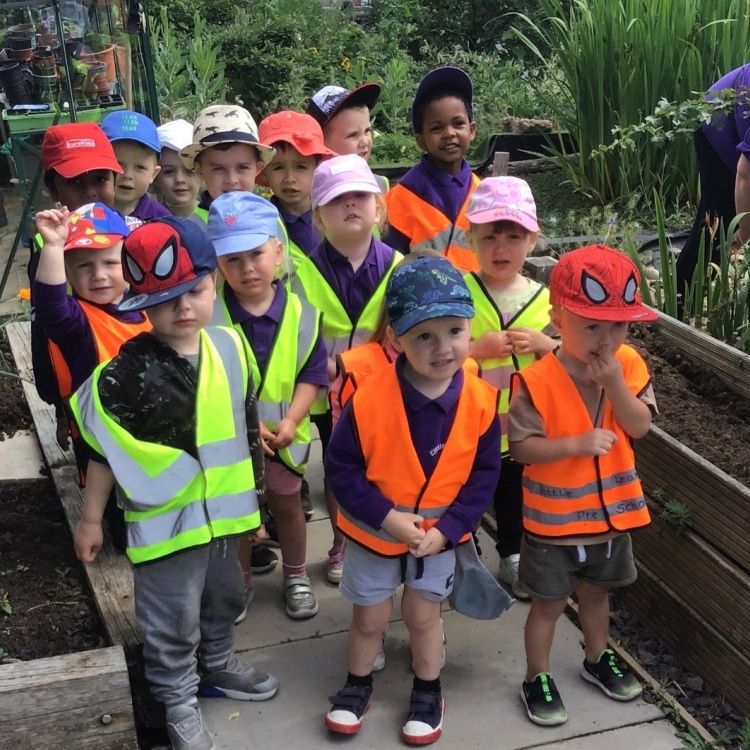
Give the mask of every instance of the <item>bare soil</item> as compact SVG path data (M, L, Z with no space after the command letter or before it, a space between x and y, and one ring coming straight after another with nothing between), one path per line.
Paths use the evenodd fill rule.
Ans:
M10 437L20 430L30 430L33 425L31 416L24 396L21 381L16 377L17 373L7 338L4 331L0 328L0 440Z

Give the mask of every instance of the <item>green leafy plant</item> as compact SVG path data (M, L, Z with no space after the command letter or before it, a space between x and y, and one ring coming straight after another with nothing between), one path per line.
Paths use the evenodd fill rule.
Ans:
M660 517L676 529L680 533L688 528L691 517L691 510L682 502L675 499L667 499L664 503L660 513Z
M739 750L750 750L750 717L745 717L741 726L737 734L737 741L739 746Z
M7 592L0 592L0 611L6 615L12 614L13 608L9 599Z

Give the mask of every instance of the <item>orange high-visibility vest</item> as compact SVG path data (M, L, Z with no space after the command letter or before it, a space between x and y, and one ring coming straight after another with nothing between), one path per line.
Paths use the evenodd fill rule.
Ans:
M92 332L98 364L108 361L117 355L123 343L141 333L152 329L150 321L144 315L144 321L137 323L129 323L119 319L93 304L80 300L77 300L87 319ZM54 342L49 341L50 356L61 396L66 399L73 391L71 370L60 349Z
M384 198L387 206L389 224L395 229L410 238L410 252L428 249L434 250L446 256L462 272L479 271L478 259L471 247L469 239L469 222L466 216L466 211L470 197L481 181L473 173L470 187L454 223L437 208L418 196L409 189L400 184L393 187Z
M611 404L605 399L600 426L617 434L617 442L604 457L574 456L547 463L526 465L523 476L523 525L526 532L538 537L560 538L606 534L612 531L623 532L647 525L651 519L635 467L635 458L630 438L616 421ZM524 385L535 408L543 418L546 438L553 439L579 435L592 430L594 425L578 390L570 376L553 351L514 376L511 387L517 387L519 381ZM622 345L615 356L623 368L625 379L631 392L637 395L643 392L651 381L644 361L632 347Z
M396 510L423 515L425 531L435 525L448 509L470 477L479 439L489 428L497 412L497 391L477 377L464 372L464 382L458 401L453 425L430 478L426 478L412 441L395 363L378 372L378 376L365 379L352 397L352 413L366 468L366 478L378 487L382 494L392 502ZM381 529L375 529L350 515L343 507L339 506L336 525L347 537L376 554L386 557L398 557L408 552L408 547ZM460 541L469 539L468 532Z

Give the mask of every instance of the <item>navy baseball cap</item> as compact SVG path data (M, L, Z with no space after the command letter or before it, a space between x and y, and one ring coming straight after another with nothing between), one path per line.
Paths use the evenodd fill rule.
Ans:
M158 153L162 152L156 124L148 117L140 113L130 110L119 110L109 113L101 122L101 127L111 143L123 140L129 140L137 142Z
M366 106L371 110L378 100L382 87L376 82L367 82L352 90L340 86L332 85L325 86L316 92L311 98L306 109L306 113L312 116L324 128L341 109L347 107Z
M463 70L457 67L449 66L442 66L429 71L419 83L411 108L412 125L415 131L417 127L416 116L421 108L421 103L433 90L441 88L451 88L456 90L471 104L473 100L473 86L470 76Z
M386 301L390 324L397 336L401 336L415 326L427 320L444 317L473 318L475 313L471 294L461 274L446 258L436 257L425 257L410 263L405 263L395 269L389 280L386 292Z
M124 278L131 287L117 308L122 311L139 310L161 304L184 294L194 287L217 266L216 256L211 243L202 227L191 218L170 216L147 222L131 232L123 244L122 261Z
M212 243L217 257L247 251L260 247L271 237L278 237L280 232L279 222L280 218L277 208L267 200L251 192L233 191L217 197L210 205L207 226L207 234Z

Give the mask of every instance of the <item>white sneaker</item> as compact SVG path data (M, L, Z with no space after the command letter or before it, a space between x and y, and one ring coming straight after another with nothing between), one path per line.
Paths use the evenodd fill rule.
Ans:
M248 609L254 598L254 591L252 587L245 585L244 590L244 605L243 609L237 617L234 622L235 626L241 623L246 619L248 613Z
M174 706L166 709L166 725L171 747L175 750L214 750L214 744L210 736L204 727L200 710L197 701L191 703Z
M513 595L520 600L529 600L532 596L520 582L518 576L518 570L520 554L513 554L506 557L500 558L498 577L500 581L510 585Z

